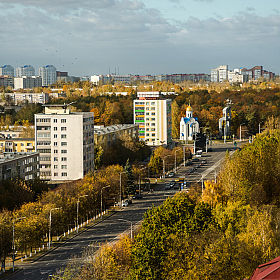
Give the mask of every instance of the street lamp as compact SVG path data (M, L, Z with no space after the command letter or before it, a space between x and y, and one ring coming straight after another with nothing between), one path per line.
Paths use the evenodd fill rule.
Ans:
M51 241L51 213L53 210L57 210L62 209L61 207L59 208L54 208L50 210L49 223L49 249L50 251Z
M176 172L176 152L180 151L182 149L178 148L180 149L175 150L175 162L174 167L175 165L175 174Z
M131 224L131 231L130 229L131 233L131 241L133 238L133 223L131 221L123 219L119 219L117 220L124 221L125 221Z
M15 254L15 231L14 226L15 228L15 222L18 220L24 219L27 217L21 217L19 218L15 218L17 219L13 220L13 270L14 272L14 268Z
M83 197L87 197L89 195L82 195L84 196L80 196L78 197L77 206L77 222L76 220L77 226L76 231L78 234L79 224L78 219L79 205L79 201L80 203L79 199Z
M244 124L240 124L240 143L241 141L241 133L242 129L241 131L241 126L245 124L243 123Z
M120 195L119 193L120 199L119 197L120 201L120 209L122 206L122 202L121 204L122 200L121 197L122 199L122 188L121 175L122 174L127 173L125 172L120 172Z
M170 156L172 155L168 155L164 157L163 160L163 177L165 180L165 158L169 157Z
M106 186L105 186L101 188L101 221L103 217L102 210L103 210L102 207L103 209L102 200L102 190L106 188L110 187L110 185Z

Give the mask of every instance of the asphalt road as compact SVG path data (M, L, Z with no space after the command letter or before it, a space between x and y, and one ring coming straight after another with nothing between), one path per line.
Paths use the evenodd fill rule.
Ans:
M127 207L99 223L86 230L34 262L30 263L25 262L19 266L23 268L20 272L8 279L17 280L44 280L48 279L49 275L56 273L56 271L62 267L65 267L74 255L79 256L85 248L94 244L107 241L111 241L117 238L118 235L126 230L130 230L130 223L122 220L129 220L135 224L140 221L141 221L146 210L154 205L156 206L161 204L166 198L166 196L174 194L174 190L165 190L164 187L167 182L174 181L176 177L186 176L186 179L190 182L200 182L203 175L204 180L215 180L215 169L217 174L220 170L219 164L220 165L227 150L231 151L235 150L233 144L221 144L213 146L213 152L204 153L200 160L207 159L207 164L199 168L195 172L190 175L184 175L191 167L187 166L180 166L174 178L166 178L165 183L158 184L154 189L154 192L145 194L143 199L135 200Z

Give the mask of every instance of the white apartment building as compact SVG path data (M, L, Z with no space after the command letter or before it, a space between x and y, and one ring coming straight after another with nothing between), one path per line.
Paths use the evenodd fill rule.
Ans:
M45 105L45 112L40 114L35 114L35 139L36 151L40 153L40 178L44 180L59 181L63 181L76 180L82 178L90 171L94 171L94 114L90 112L71 112L69 104L67 105Z
M23 89L31 89L37 87L41 87L42 85L42 78L39 76L33 76L31 77L24 76L20 77L14 78L14 90Z
M10 65L5 65L1 67L0 68L0 76L7 76L14 77L14 68Z
M145 141L147 145L154 146L161 145L168 146L172 144L172 131L171 108L171 99L161 99L160 100L161 96L160 92L137 92L138 100L134 100L134 124L139 125L139 140Z
M39 68L39 76L42 77L42 86L48 86L56 82L56 76L57 78L56 72L56 68L52 65L47 65L47 66Z
M223 82L224 80L228 80L228 65L220 65L219 67L215 69L211 69L211 82Z
M33 66L29 65L26 65L22 67L17 67L16 70L16 78L20 78L24 76L29 77L35 76L35 68Z
M28 93L15 92L11 93L5 93L5 96L9 98L13 104L18 105L24 104L27 100L28 102L29 103L37 103L44 104L49 102L49 93L43 93L45 92L39 93ZM19 79L21 79L20 77Z
M20 152L22 153L4 153L0 154L0 181L13 178L19 176L24 179L26 180L30 180L34 179L39 176L39 171L38 167L39 159L39 154L34 152L28 152L24 153Z

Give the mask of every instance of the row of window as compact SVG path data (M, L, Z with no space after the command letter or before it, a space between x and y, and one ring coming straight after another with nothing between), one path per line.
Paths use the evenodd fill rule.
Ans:
M67 150L61 150L62 155L63 154L66 154L67 152ZM54 150L54 153L57 154L58 152L58 150Z
M67 127L61 127L61 131L66 131L67 129ZM55 132L56 131L58 130L58 127L53 127Z
M61 161L67 161L67 157L61 157ZM58 157L54 157L54 161L58 161Z
M67 169L67 165L61 165L61 169ZM54 165L54 169L58 169L58 165Z
M49 118L37 118L36 121L39 122L49 122L52 120Z
M63 177L67 177L67 172L62 172L61 175ZM54 176L57 177L58 175L58 173L56 172L54 172Z
M61 142L61 146L67 146L67 142ZM58 146L58 142L54 142L54 146Z
M152 117L153 116L155 116L155 112L151 112ZM151 114L149 112L146 112L146 115L148 116Z
M61 119L61 123L66 123L66 119ZM53 123L57 123L58 121L58 119L53 119Z
M150 135L151 134L147 133L146 136L149 137ZM154 133L150 136L155 137L155 133Z
M61 134L61 139L66 139L67 137L67 135L65 134ZM56 134L54 134L54 138L58 138L58 135Z

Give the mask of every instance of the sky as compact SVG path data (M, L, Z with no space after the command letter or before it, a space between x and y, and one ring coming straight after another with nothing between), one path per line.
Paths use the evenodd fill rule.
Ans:
M227 64L230 70L241 67L251 68L257 65L263 65L264 69L279 74L280 70L280 0L274 0L116 0L0 0L0 66L11 64L14 68L30 64L35 67L37 76L39 67L52 64L60 71L67 71L70 76L87 76L114 73L118 74L147 75L189 73L205 73L210 74L212 68Z

